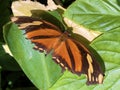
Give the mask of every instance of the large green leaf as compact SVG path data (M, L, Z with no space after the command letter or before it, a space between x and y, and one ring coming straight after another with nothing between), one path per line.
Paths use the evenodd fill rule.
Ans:
M66 17L70 19L76 23L77 23L86 27L93 30L105 31L112 30L112 29L120 27L120 6L118 4L117 0L76 0L66 11L64 15Z
M23 31L18 29L16 25L12 23L8 23L4 28L4 37L14 57L17 61L23 70L30 79L36 86L37 88L45 90L51 86L58 78L59 77L61 76L61 70L59 66L52 61L51 56L51 55L46 56L42 53L40 53L40 52L33 49L33 45L31 44L29 40L25 39L24 33Z
M119 61L120 55L120 28L113 30L105 33L99 37L95 40L94 40L92 44L91 44L101 56L104 60L106 63L106 70L110 70L116 68L120 68L120 59Z
M92 42L91 46L95 48L96 50L100 55L103 59L105 63L106 69L106 75L105 73L106 77L105 75L104 85L102 86L100 86L106 90L107 88L113 90L113 89L118 90L119 90L120 86L119 84L120 84L120 60L119 61L120 57L120 28L116 29L115 29L105 33Z

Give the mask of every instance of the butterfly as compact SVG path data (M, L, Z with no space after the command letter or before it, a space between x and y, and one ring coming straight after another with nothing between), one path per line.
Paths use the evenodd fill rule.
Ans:
M25 30L25 34L27 39L31 41L34 45L34 49L40 51L40 52L44 52L46 55L50 53L52 50L52 58L56 63L60 65L63 70L68 70L75 74L79 75L84 74L86 74L87 78L87 83L88 85L93 84L101 84L103 81L103 77L104 75L100 65L99 64L90 50L81 43L75 39L71 37L71 35L66 31L62 32L59 27L47 21L40 19L31 17L24 16L20 16L16 17L13 17L13 22L17 24L20 30Z

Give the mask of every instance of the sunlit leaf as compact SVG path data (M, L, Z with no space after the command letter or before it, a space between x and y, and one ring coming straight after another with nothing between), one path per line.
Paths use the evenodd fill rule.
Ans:
M120 27L120 23L119 25L120 19L120 7L117 2L117 0L76 0L76 2L71 5L66 11L64 15L66 17L78 24L82 25L88 28L88 29L102 31L102 32L112 30L112 29Z
M23 31L19 30L15 24L11 23L7 24L4 28L4 37L14 57L17 61L25 73L36 86L36 87L40 89L43 88L41 89L46 89L50 87L58 78L59 77L61 76L61 71L60 67L51 60L51 55L46 56L42 53L40 53L40 52L33 49L33 45L29 40L25 39L25 36Z

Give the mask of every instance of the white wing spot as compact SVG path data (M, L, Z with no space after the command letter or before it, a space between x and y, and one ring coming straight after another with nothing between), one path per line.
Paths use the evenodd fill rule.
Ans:
M99 74L98 79L100 85L103 81L103 75L101 74Z
M35 49L38 49L38 46L34 46Z
M55 60L59 63L60 63L60 60L58 59Z
M43 23L40 21L34 21L30 23L24 23L20 24L19 29L22 29L28 27L26 26L35 25L41 25Z
M64 64L62 63L59 64L63 67L64 67Z
M92 79L93 82L95 80L93 76Z
M14 22L18 20L18 18L16 17L11 17L11 21Z
M54 59L56 59L56 57L51 57Z
M88 53L87 56L87 60L89 65L88 72L88 76L90 82L92 79L91 75L93 72L92 59L90 55Z
M44 51L44 49L43 48L39 48L40 51Z
M67 70L69 69L67 67L63 67Z
M98 78L96 76L96 81L98 81Z

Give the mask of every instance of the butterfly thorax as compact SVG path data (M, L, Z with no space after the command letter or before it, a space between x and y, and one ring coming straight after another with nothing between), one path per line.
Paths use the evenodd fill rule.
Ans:
M61 41L59 42L66 41L70 36L70 34L66 31L61 35L59 40Z

